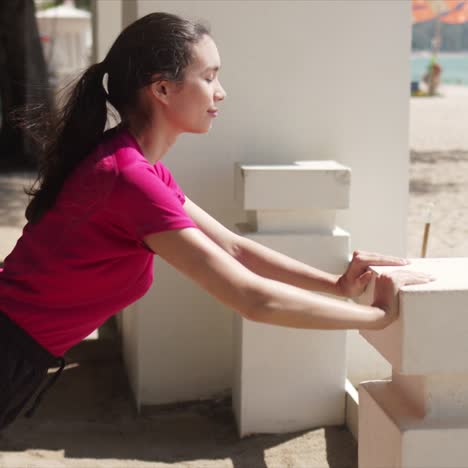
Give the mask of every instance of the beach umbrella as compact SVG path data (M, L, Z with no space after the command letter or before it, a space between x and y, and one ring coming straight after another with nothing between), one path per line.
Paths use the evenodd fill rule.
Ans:
M430 21L436 18L439 14L439 10L443 5L444 1L435 3L429 0L412 0L412 16L413 24Z
M441 24L462 24L468 21L468 0L412 0L412 14L413 24L435 20L435 34L432 41L433 47L433 63L441 45Z
M462 24L468 22L468 0L459 0L454 2L456 4L453 8L446 12L441 14L440 18L440 22L447 24Z
M440 79L441 67L437 63L437 56L440 49L442 40L441 29L441 24L460 24L468 22L468 0L412 0L412 16L413 24L435 20L435 26L434 36L432 40L432 44L433 54L429 65L427 74L423 78L428 85L429 89L429 95L434 95Z
M438 23L453 24L460 24L468 22L468 0L412 0L412 16L413 24L430 21L436 19Z

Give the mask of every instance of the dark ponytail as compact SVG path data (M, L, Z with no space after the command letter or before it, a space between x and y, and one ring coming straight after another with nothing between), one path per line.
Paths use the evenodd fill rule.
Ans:
M165 13L152 13L138 20L123 30L109 51L104 61L89 67L75 84L61 109L55 117L43 115L39 109L38 117L28 116L23 125L39 143L43 150L38 159L38 176L32 188L25 192L32 197L26 210L26 219L31 223L37 223L47 211L52 208L67 178L82 160L89 154L102 138L106 127L108 106L107 101L116 109L121 120L125 123L128 113L137 110L137 94L139 89L153 82L156 75L160 78L175 81L182 81L185 68L191 62L192 45L210 32L206 26L185 20L177 16ZM108 73L108 93L103 85L103 77ZM35 189L37 183L40 188Z
M32 134L42 145L44 152L39 160L37 181L43 180L39 189L32 188L25 192L33 197L26 210L26 219L32 223L38 221L46 211L52 207L67 177L84 157L94 148L101 138L105 129L107 118L106 92L102 84L105 68L102 62L89 67L78 80L61 110L53 117L49 115L49 131L42 135L39 134L44 122L33 122L29 129Z

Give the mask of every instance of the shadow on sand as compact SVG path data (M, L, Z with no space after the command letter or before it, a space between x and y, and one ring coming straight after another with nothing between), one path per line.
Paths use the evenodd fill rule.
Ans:
M237 434L229 397L215 401L195 402L150 409L140 416L136 413L125 373L119 356L113 351L93 357L89 350L92 345L84 343L82 348L78 347L68 356L66 370L55 386L50 390L32 419L20 418L0 435L0 452L14 452L19 455L23 452L30 456L31 450L43 459L49 453L40 451L60 451L63 463L68 459L96 459L96 466L113 468L118 460L128 460L124 466L132 467L139 462L168 463L195 466L232 466L236 468L263 468L280 466L350 468L357 467L357 446L350 434L344 427L331 427L280 435L255 435L240 440ZM114 350L119 349L117 341L109 340ZM86 352L81 351L87 346Z

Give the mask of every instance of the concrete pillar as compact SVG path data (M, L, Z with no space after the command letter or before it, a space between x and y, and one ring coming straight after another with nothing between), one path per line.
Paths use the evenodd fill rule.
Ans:
M346 331L318 331L291 329L255 323L236 315L234 319L234 364L233 405L240 436L256 433L282 433L318 426L344 423L345 398L345 365ZM335 225L336 210L348 208L351 170L333 161L313 161L282 165L238 165L236 173L236 195L247 215L248 222L237 226L241 234L267 246L299 260L334 273L342 272L347 264L349 245L349 235Z
M429 273L437 277L436 281L422 285L406 286L400 290L400 315L397 321L381 331L368 331L361 333L392 365L392 379L367 382L360 385L359 428L359 468L421 468L437 468L444 467L459 468L467 466L468 417L468 316L466 312L468 301L468 258L414 260L408 268ZM384 271L388 268L376 268L377 272Z
M154 11L164 11L209 22L221 56L221 81L228 94L209 136L183 135L164 159L187 196L231 230L245 215L233 201L233 166L235 162L271 164L293 163L295 159L319 158L336 160L353 169L352 207L339 213L337 224L351 232L354 247L395 255L405 254L408 163L408 103L409 49L411 30L410 3L390 0L374 2L367 1L209 0L136 0L136 12L130 0L123 0L123 24ZM123 331L127 363L138 368L129 369L136 398L143 406L209 397L232 386L232 312L156 257L154 286L138 304L139 313L129 312ZM348 334L349 377L354 381L391 375L372 361L375 350L361 339L358 352L354 352L357 334ZM279 72L278 59L288 57L287 85L281 84L284 73ZM100 23L105 29L112 13ZM280 85L289 91L279 93Z
M138 0L123 0L122 3L122 29L126 27L135 21L139 18L138 11Z
M122 0L93 0L91 4L93 19L93 57L92 62L94 63L102 61L113 43L122 29L123 20L122 15ZM135 0L125 0L133 4Z

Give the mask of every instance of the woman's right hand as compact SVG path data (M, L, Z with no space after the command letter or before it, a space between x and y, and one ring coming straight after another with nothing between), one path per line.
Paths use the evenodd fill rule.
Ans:
M384 328L397 319L399 312L399 305L398 294L399 290L402 286L427 283L435 280L436 278L428 274L409 270L398 270L387 273L383 273L376 276L374 294L374 301L372 306L383 310L386 314L378 322L376 329Z

